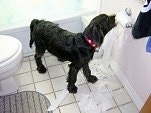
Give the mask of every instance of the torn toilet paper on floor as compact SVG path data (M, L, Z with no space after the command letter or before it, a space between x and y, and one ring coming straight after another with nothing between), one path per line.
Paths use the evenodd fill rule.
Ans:
M107 68L104 69L107 71L102 70L102 68L100 68L100 66L102 63L102 59L93 59L89 64L90 70L91 68L91 74L94 75L99 79L103 79L111 76L115 74L114 73L110 67L109 65Z
M92 92L91 93L86 95L84 94L83 94L79 103L79 107L80 107L82 112L85 113L102 113L107 110L111 108L113 106L111 100L112 96L111 96L109 91L108 90L104 90L103 87L104 86L108 83L106 82L98 82L97 85L94 86L98 89L96 91Z

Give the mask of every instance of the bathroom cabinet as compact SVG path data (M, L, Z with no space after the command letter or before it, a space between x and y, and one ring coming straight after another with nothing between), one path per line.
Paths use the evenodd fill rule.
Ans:
M151 113L151 94L146 101L140 112L141 113Z

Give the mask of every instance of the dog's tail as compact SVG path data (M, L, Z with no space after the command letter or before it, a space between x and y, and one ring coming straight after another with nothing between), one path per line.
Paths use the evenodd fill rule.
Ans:
M37 19L35 19L31 21L30 28L30 41L29 45L31 49L32 47L32 46L34 42L34 40L32 36L32 33L35 25L39 23L39 20Z

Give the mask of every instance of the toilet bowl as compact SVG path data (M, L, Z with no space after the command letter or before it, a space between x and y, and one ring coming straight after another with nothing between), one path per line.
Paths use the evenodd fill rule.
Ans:
M14 78L14 76L21 66L22 56L22 45L20 41L13 37L5 35L0 35L0 96L10 94L17 91L19 87Z

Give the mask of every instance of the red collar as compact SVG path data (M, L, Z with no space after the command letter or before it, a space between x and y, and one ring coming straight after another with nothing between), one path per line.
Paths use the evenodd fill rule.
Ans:
M96 45L94 41L93 43L93 39L92 41L87 35L86 38L85 38L88 43L96 50L100 47L98 45L97 47L97 43Z

